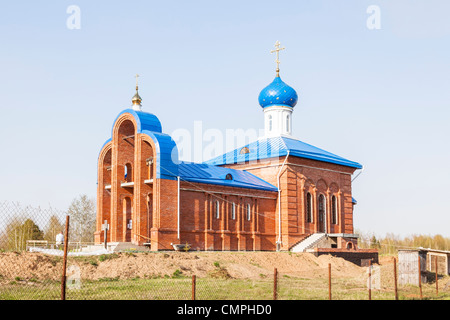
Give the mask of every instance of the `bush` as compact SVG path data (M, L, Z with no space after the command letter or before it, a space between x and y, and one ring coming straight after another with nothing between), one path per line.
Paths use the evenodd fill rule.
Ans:
M182 273L182 271L178 269L176 270L175 271L172 276L172 278L179 278L183 276Z

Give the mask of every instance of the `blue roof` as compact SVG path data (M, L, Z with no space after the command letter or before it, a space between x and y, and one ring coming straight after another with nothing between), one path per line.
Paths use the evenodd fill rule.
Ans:
M162 128L161 123L157 117L153 114L141 111L136 111L132 109L125 109L117 116L114 122L114 124L121 115L125 113L129 113L133 115L136 121L137 125L137 133L142 133L142 131L146 130L148 131L162 133Z
M180 162L178 166L178 170L181 180L191 182L211 184L235 187L273 191L278 191L277 187L246 171L233 169L198 163L184 162ZM232 179L230 180L226 179L228 174L231 174Z
M115 119L113 126L121 115L125 113L131 114L135 119L137 126L137 133L146 134L152 139L155 145L157 157L156 166L156 178L163 179L176 180L178 175L178 151L177 146L173 139L168 134L162 133L162 128L161 123L155 115L150 113L140 111L136 111L132 109L125 109ZM107 143L111 141L110 137L104 144L101 149L102 150Z
M362 165L356 162L351 161L296 139L279 136L278 137L264 138L251 143L241 148L236 149L205 162L206 164L215 165L233 164L237 163L260 160L268 158L286 156L289 151L289 155L307 159L309 159L341 165L358 169L362 169ZM246 147L250 152L241 154L241 150Z
M260 92L258 100L261 107L265 108L273 105L282 105L294 108L293 107L297 104L298 98L297 92L291 87L281 80L280 76L276 76L272 83L267 86Z
M176 180L179 174L178 161L178 149L176 144L169 134L147 131L149 130L143 130L142 133L148 135L153 141L155 143L157 159L156 160L156 178L161 179Z

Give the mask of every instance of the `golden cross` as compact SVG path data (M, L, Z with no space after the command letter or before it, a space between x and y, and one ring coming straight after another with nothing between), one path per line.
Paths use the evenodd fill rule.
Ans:
M136 79L136 90L138 90L138 79L139 75L137 73L135 77Z
M285 49L285 47L280 48L280 44L281 45L279 41L276 41L275 46L276 49L271 51L270 53L272 53L276 52L276 58L275 62L277 63L277 67L276 72L277 72L277 76L279 76L279 63L280 65L279 57L279 53L280 51Z

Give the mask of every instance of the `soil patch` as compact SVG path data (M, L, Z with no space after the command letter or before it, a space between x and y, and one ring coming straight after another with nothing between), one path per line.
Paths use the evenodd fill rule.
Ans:
M328 277L328 264L331 264L333 277L338 278L351 278L360 277L367 270L341 258L325 255L317 257L309 253L269 252L165 252L136 253L122 252L109 255L88 257L68 257L68 268L72 265L78 266L83 279L95 280L109 278L131 279L131 278L188 276L225 278L246 279L259 279L272 276L275 267L281 275L293 277L309 278ZM16 253L12 252L0 253L0 280L23 279L21 280L42 279L60 280L62 267L62 258L35 252Z

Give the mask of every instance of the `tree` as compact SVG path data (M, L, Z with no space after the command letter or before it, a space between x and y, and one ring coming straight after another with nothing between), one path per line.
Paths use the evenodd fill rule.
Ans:
M380 242L376 239L375 235L373 235L370 241L370 248L374 249L378 249L382 247L381 246Z
M69 205L68 213L70 217L69 229L69 233L70 241L89 242L94 242L94 236L96 220L96 205L94 200L83 194L73 200L70 206Z
M64 226L60 221L56 215L52 215L50 218L48 223L44 229L44 240L46 240L50 242L54 242L56 238L56 235L60 232L64 232Z
M27 240L43 240L43 233L35 223L33 220L28 218L22 224L20 219L14 219L7 225L6 230L6 249L9 250L21 251L26 249L26 244Z

